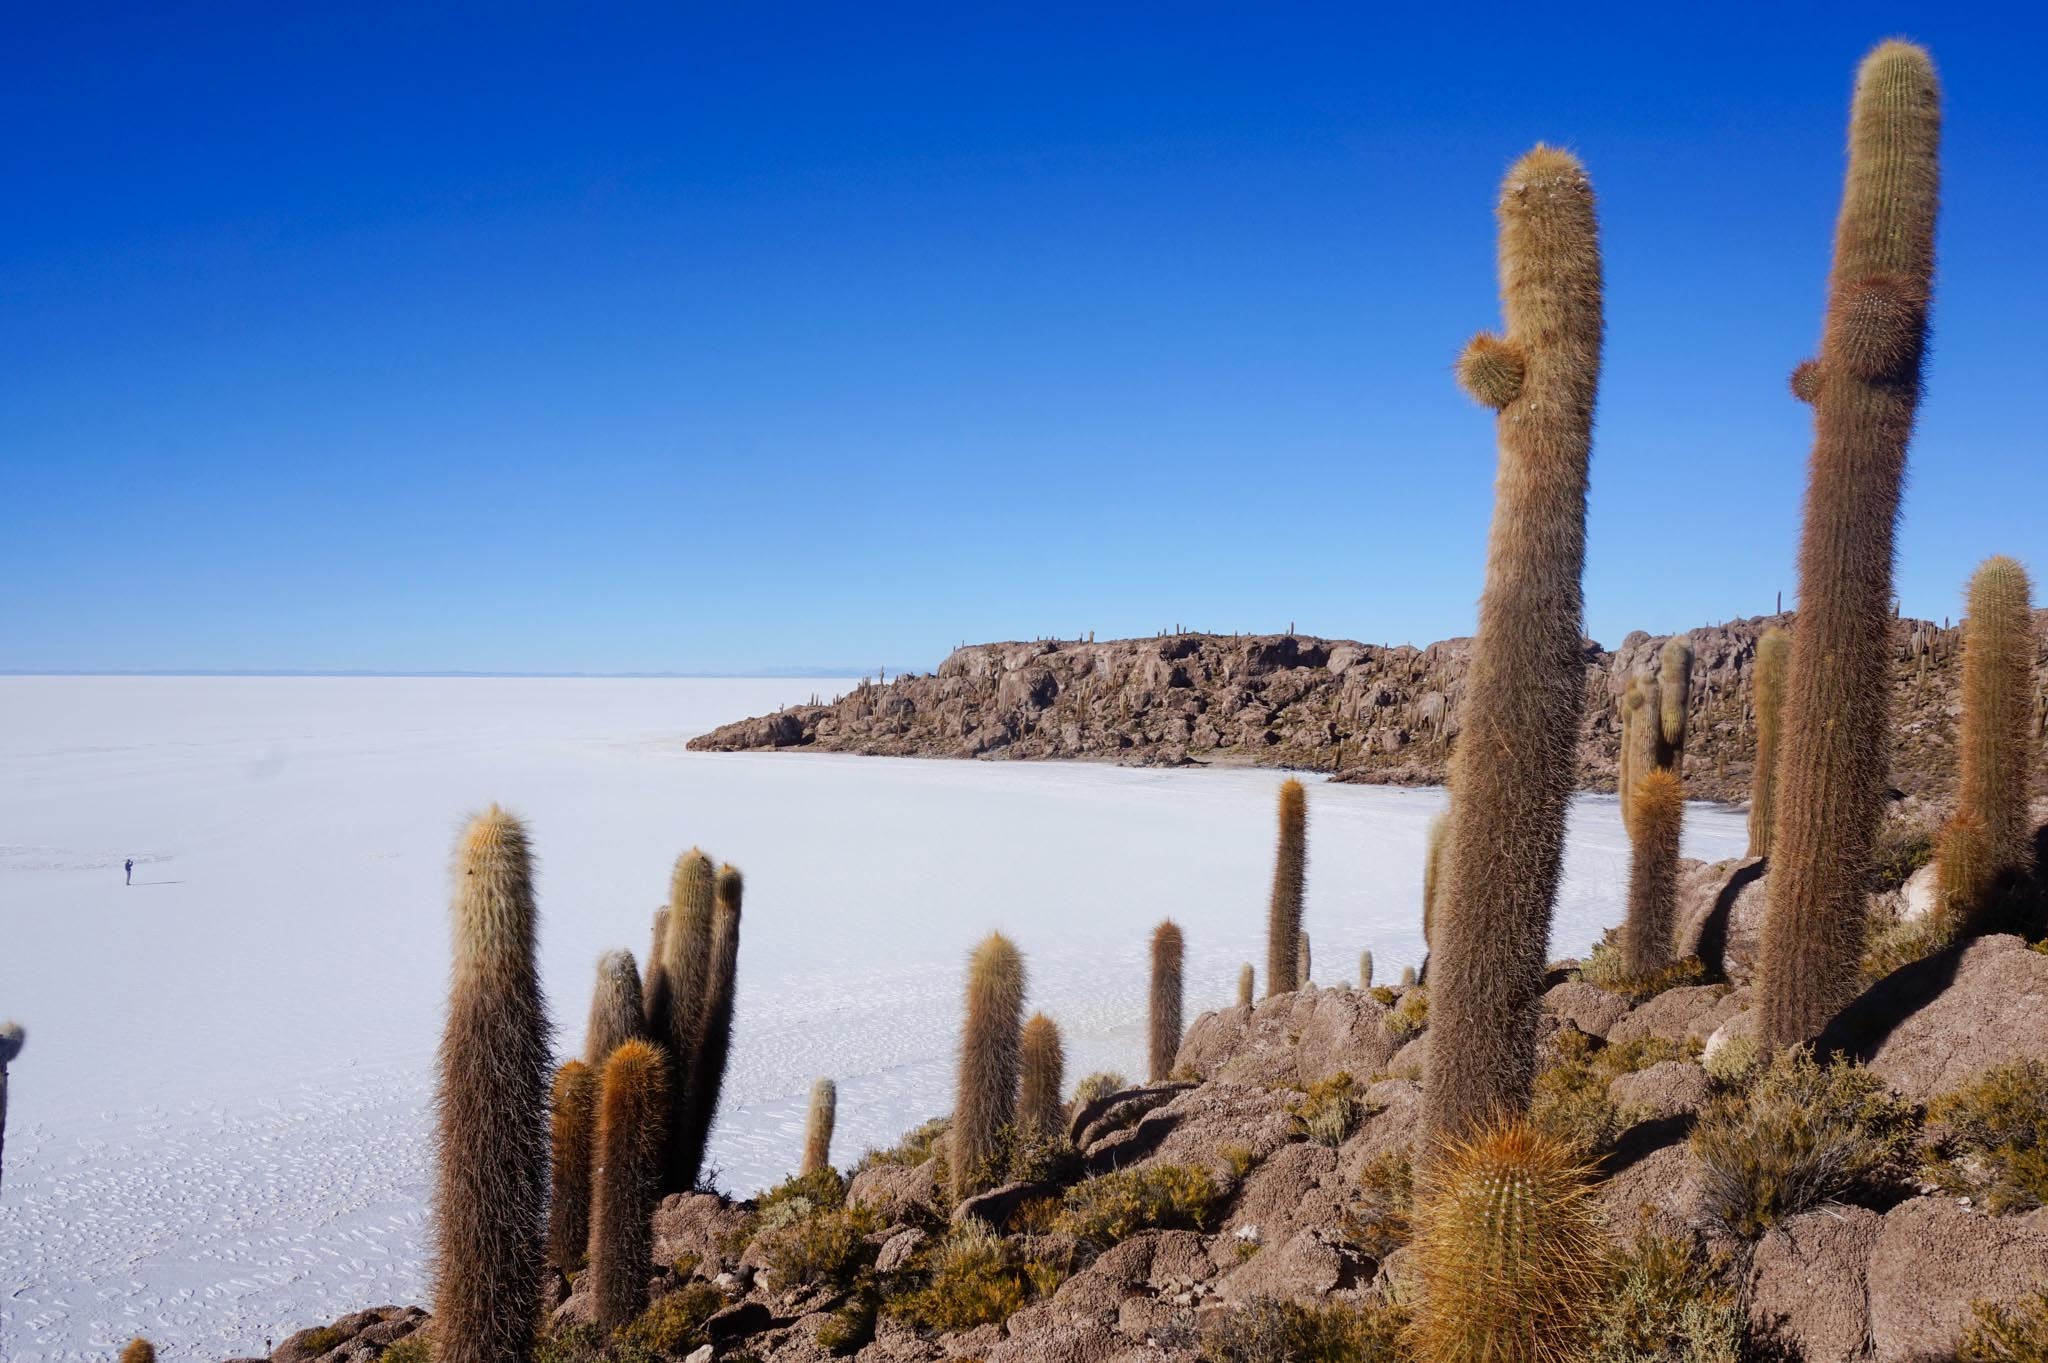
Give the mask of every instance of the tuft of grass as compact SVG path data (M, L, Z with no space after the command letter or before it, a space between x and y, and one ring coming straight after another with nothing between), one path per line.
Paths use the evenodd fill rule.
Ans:
M1930 913L1914 920L1885 919L1872 924L1860 964L1861 977L1867 983L1873 983L1914 962L1922 959L1947 945L1948 937L1939 914Z
M1607 1148L1629 1124L1630 1114L1618 1108L1607 1096L1612 1080L1663 1061L1683 1058L1686 1052L1665 1038L1647 1037L1619 1043L1604 1044L1568 1024L1558 1031L1551 1046L1558 1059L1538 1074L1533 1087L1529 1121L1536 1129L1595 1151Z
M416 1330L388 1346L378 1358L378 1363L432 1363L431 1332L423 1329ZM535 1363L548 1363L544 1356L547 1341L543 1341L535 1357Z
M1973 1321L1958 1345L1958 1363L2048 1363L2048 1290L2037 1290L2010 1307L1982 1301L1972 1302Z
M1612 1290L1592 1323L1587 1363L1738 1363L1748 1355L1748 1322L1735 1293L1719 1280L1720 1263L1701 1261L1683 1241L1647 1233L1616 1257Z
M1373 999L1384 1007L1393 1007L1397 1002L1399 996L1394 988L1384 985L1372 986L1367 992Z
M817 1344L835 1357L856 1353L874 1339L879 1305L878 1295L871 1289L858 1291L820 1326L816 1336Z
M871 1149L864 1153L854 1168L856 1174L878 1166L917 1167L944 1153L950 1118L940 1117L931 1120L905 1134L895 1146L885 1149Z
M1689 1141L1703 1168L1708 1218L1723 1229L1750 1239L1790 1216L1840 1201L1883 1196L1900 1182L1917 1123L1913 1107L1892 1095L1881 1079L1857 1064L1819 1065L1805 1047L1779 1053L1746 1091L1716 1097L1703 1114Z
M1426 1024L1428 1016L1428 995L1426 989L1416 988L1410 990L1384 1018L1383 1023L1390 1034L1398 1038L1407 1039L1419 1033Z
M1627 971L1621 952L1611 930L1606 939L1594 945L1577 973L1579 978L1608 992L1624 998L1634 1007L1671 988L1701 983L1705 976L1704 966L1697 957L1687 957L1659 970L1638 974Z
M1926 1163L1928 1176L1948 1193L1975 1197L1991 1212L2024 1211L2048 1204L2048 1063L2031 1058L1991 1069L1969 1085L1931 1104L1927 1121L1936 1138Z
M1086 1181L1069 1190L1059 1229L1084 1240L1107 1247L1146 1229L1205 1230L1227 1192L1207 1170L1193 1165L1153 1164L1111 1172Z
M704 1330L705 1322L724 1305L722 1294L709 1284L698 1282L658 1298L636 1319L619 1332L619 1338L628 1345L635 1345L657 1355L684 1355L709 1342Z
M1414 1182L1412 1166L1408 1156L1398 1151L1386 1151L1370 1161L1360 1173L1358 1198L1343 1208L1341 1224L1344 1235L1371 1257L1380 1261L1413 1238Z
M1702 1055L1701 1064L1713 1081L1724 1088L1743 1087L1755 1071L1761 1059L1759 1042L1753 1031L1729 1036L1711 1055Z
M1300 1133L1316 1143L1332 1148L1340 1147L1367 1117L1367 1107L1350 1073L1341 1071L1334 1075L1312 1083L1301 1098L1288 1107Z
M980 1221L971 1220L921 1255L922 1286L891 1298L884 1309L926 1330L949 1332L1002 1322L1031 1301L1051 1294L1073 1269L1071 1257L1037 1239L1023 1240L1004 1238Z
M1310 1305L1262 1296L1221 1317L1201 1338L1203 1363L1399 1363L1407 1357L1399 1346L1410 1319L1405 1306L1374 1298L1356 1304L1338 1301Z
M878 1248L868 1238L884 1227L879 1213L863 1206L810 1212L764 1229L756 1239L776 1290L825 1285L843 1290L851 1287L860 1274L872 1266Z

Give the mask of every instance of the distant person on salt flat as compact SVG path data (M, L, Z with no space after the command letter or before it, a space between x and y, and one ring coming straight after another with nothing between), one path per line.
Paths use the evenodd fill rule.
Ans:
M134 862L133 858L129 858L125 861L124 868L124 884L128 885L132 885L132 873Z

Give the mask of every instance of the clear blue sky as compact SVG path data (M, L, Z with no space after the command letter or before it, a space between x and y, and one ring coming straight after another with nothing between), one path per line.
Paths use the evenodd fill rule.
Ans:
M931 665L959 640L1199 626L1422 642L1472 629L1494 460L1491 421L1456 392L1449 366L1467 335L1497 322L1490 204L1503 167L1538 139L1580 152L1602 200L1610 333L1594 462L1588 631L1605 643L1788 605L1809 422L1784 380L1817 339L1852 67L1873 40L1899 32L1930 44L1948 89L1935 347L1901 539L1900 590L1909 613L1955 614L1969 567L2001 550L2048 574L2048 439L2040 411L2048 294L2048 112L2040 80L2048 21L2017 6L1761 6L1748 15L1636 4L1571 22L1517 6L1305 7L752 5L486 6L15 7L0 61L0 668L727 670L800 664Z

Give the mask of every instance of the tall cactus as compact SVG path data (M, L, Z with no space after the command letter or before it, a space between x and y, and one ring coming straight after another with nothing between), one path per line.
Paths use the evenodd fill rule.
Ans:
M1238 976L1236 1002L1238 1007L1249 1009L1255 1004L1255 970L1251 963L1247 962L1241 966Z
M1281 783L1278 793L1278 827L1274 875L1269 905L1267 978L1267 996L1291 992L1298 987L1300 976L1298 949L1303 910L1306 863L1306 792L1301 782L1291 777Z
M1813 403L1816 424L1799 558L1798 643L1790 662L1758 987L1761 1039L1772 1048L1810 1040L1856 989L1865 938L1865 879L1886 792L1894 535L1909 438L1921 385L1938 191L1939 91L1932 63L1923 48L1889 40L1872 51L1859 69L1850 123L1849 152L1820 358L1800 367L1794 389Z
M1775 814L1778 757L1782 730L1782 706L1786 672L1791 650L1791 636L1783 629L1775 626L1766 630L1757 642L1753 678L1753 701L1755 712L1756 752L1748 827L1748 855L1753 858L1769 857Z
M26 1032L19 1023L10 1019L0 1025L0 1169L4 1169L4 1143L7 1108L8 1068L21 1052L25 1043Z
M807 1175L831 1167L830 1150L836 1122L836 1084L831 1078L817 1078L811 1089L807 1108L804 1150L800 1173Z
M714 889L714 920L695 1049L687 1064L688 1089L682 1110L684 1162L679 1171L687 1186L694 1186L702 1169L710 1135L715 1121L730 1053L736 998L737 965L744 884L740 870L728 864L718 868Z
M629 1040L646 1038L646 1026L641 974L631 951L615 950L604 953L597 962L596 977L586 1031L586 1042L583 1060L595 1076L616 1047Z
M1312 982L1312 960L1310 935L1305 931L1298 933L1297 958L1297 989L1308 988Z
M536 917L527 834L519 821L495 805L471 821L457 845L453 905L453 969L447 1022L439 1053L434 1314L437 1363L523 1363L531 1354L540 1306L545 1201L549 1176L549 1030L534 958Z
M1024 1026L1021 1043L1021 1073L1018 1124L1023 1131L1040 1138L1052 1137L1059 1131L1064 1080L1064 1050L1062 1037L1057 1024L1043 1013L1034 1013Z
M588 1252L593 1307L598 1325L608 1331L620 1329L646 1310L652 1251L652 1217L661 1182L662 1126L670 1107L667 1091L669 1066L657 1047L637 1039L623 1044L608 1058L602 1074L597 1125L597 1160Z
M566 1274L580 1269L587 1251L592 1190L598 1077L601 1072L580 1060L569 1060L556 1071L551 1102L551 1182L547 1239L547 1263Z
M1627 911L1619 941L1624 968L1631 976L1646 976L1669 967L1674 961L1677 879L1683 812L1683 786L1677 774L1668 768L1658 768L1639 780L1634 796L1635 816Z
M1681 635L1670 638L1661 650L1658 678L1659 718L1659 736L1664 758L1660 765L1680 770L1685 745L1694 652L1689 637Z
M1021 1067L1021 1015L1025 986L1025 969L1020 953L1009 939L999 933L988 936L975 950L969 963L950 1156L952 1184L957 1201L981 1191L992 1171L1003 1128L1015 1123Z
M1184 997L1183 974L1184 946L1182 931L1169 918L1158 925L1152 937L1148 1029L1148 1079L1154 1082L1166 1079L1171 1073L1182 1035Z
M1448 843L1450 832L1451 810L1447 809L1434 816L1427 831L1423 883L1423 931L1425 960L1432 945L1436 904L1441 884L1445 849Z
M1472 395L1496 409L1500 463L1477 636L1467 674L1463 730L1450 762L1456 826L1448 845L1430 941L1432 1043L1425 1103L1426 1130L1438 1139L1456 1135L1496 1113L1525 1107L1535 1068L1538 1012L1585 686L1582 587L1588 470L1603 330L1601 265L1592 185L1576 157L1540 145L1515 163L1501 188L1499 274L1507 334L1472 341L1459 364Z
M663 1191L672 1193L692 1190L700 1170L690 1142L689 1106L701 1040L705 1001L711 965L716 870L710 857L694 846L678 858L672 873L668 922L661 934L662 970L655 991L663 1006L663 1016L654 1020L649 1033L663 1045L670 1068L667 1090L670 1111L665 1124Z
M1979 924L2005 883L2029 863L2032 854L2027 785L2033 759L2032 671L2034 655L2029 580L2020 563L1997 555L1985 561L1971 578L1964 627L1961 692L1960 761L1956 817L1944 832L1938 865L1938 904L1947 936Z
M1409 1339L1418 1363L1567 1363L1587 1357L1586 1331L1605 1291L1610 1248L1595 1198L1595 1171L1568 1142L1517 1123L1485 1127L1442 1148L1417 1207L1415 1250L1424 1301Z

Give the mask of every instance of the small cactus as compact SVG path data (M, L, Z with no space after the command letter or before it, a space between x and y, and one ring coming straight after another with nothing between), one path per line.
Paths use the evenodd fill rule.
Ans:
M1632 976L1651 975L1673 964L1678 862L1683 814L1683 786L1676 772L1660 767L1639 779L1634 796L1635 819L1627 912L1619 942L1625 970Z
M1978 926L2003 884L2019 875L2032 859L2031 821L2028 816L2028 781L2033 762L2032 670L2035 649L2028 577L2018 562L2002 556L1986 559L1971 579L1963 641L1957 815L1940 849L1938 904L1946 937Z
M1425 956L1431 948L1436 902L1441 880L1441 874L1450 828L1450 812L1448 809L1437 814L1430 823L1427 834L1423 881L1423 932Z
M588 1251L593 1308L599 1327L612 1332L635 1320L647 1306L652 1242L651 1219L661 1182L662 1125L671 1106L667 1096L669 1065L656 1046L637 1040L621 1045L607 1061L602 1075L597 1124L597 1159Z
M684 1163L678 1173L688 1186L696 1186L717 1112L730 1053L736 998L736 980L744 883L740 870L730 865L720 866L714 883L714 920L701 1015L696 1033L698 1047L686 1064L689 1077L687 1100L682 1110Z
M1238 1007L1249 1009L1255 1004L1255 970L1251 963L1247 962L1241 966L1238 976L1236 1002Z
M597 962L596 980L587 1024L584 1063L596 1075L613 1050L626 1041L646 1037L645 1010L640 972L630 950L613 950L602 955Z
M1374 971L1374 963L1373 954L1369 949L1361 952L1359 971L1359 989L1364 990L1372 987Z
M1470 1136L1441 1145L1428 1164L1425 1190L1418 1199L1414 1246L1424 1305L1412 1326L1411 1343L1417 1363L1572 1363L1587 1357L1586 1331L1606 1289L1610 1248L1594 1195L1595 1171L1572 1144L1517 1122L1477 1127Z
M1412 965L1404 965L1401 970L1397 981L1401 987L1411 987L1417 984L1418 980L1416 968Z
M25 1043L25 1029L17 1022L10 1019L0 1025L0 1167L4 1167L4 1143L7 1108L8 1068L21 1052Z
M156 1363L157 1357L154 1347L145 1337L134 1337L122 1350L119 1363Z
M1785 676L1791 649L1791 637L1786 630L1773 626L1759 638L1756 648L1753 685L1756 731L1756 752L1748 830L1748 856L1765 858L1770 854L1772 826L1775 818L1776 777Z
M1018 1124L1026 1133L1043 1138L1053 1136L1060 1127L1062 1106L1061 1095L1064 1079L1064 1054L1063 1041L1057 1024L1043 1013L1034 1013L1024 1026L1021 1042L1021 1073Z
M569 1060L556 1071L551 1102L551 1182L547 1245L547 1263L567 1274L580 1268L587 1249L592 1188L598 1074L602 1073L580 1060Z
M1311 942L1309 934L1304 931L1298 934L1297 961L1297 989L1309 987L1311 983Z
M533 1348L544 1256L544 1207L549 1179L550 1034L535 961L536 913L526 832L518 820L496 806L471 821L457 846L453 911L454 963L447 1022L439 1054L434 1312L436 1363L525 1363Z
M808 1175L830 1167L830 1149L836 1121L836 1084L831 1078L821 1078L815 1080L811 1089L807 1109L804 1150L800 1174Z
M1025 988L1025 969L1020 953L1010 940L999 933L990 935L976 949L969 962L950 1163L956 1202L981 1191L995 1158L1003 1128L1015 1122L1021 1066L1021 1013Z
M1274 877L1269 905L1267 987L1268 996L1292 992L1302 977L1297 957L1302 920L1306 863L1306 791L1301 782L1291 777L1281 783L1278 793L1278 828Z
M1158 925L1152 938L1150 989L1148 1017L1148 1078L1155 1082L1167 1078L1172 1070L1182 1035L1184 998L1183 977L1184 944L1181 929L1169 918Z

